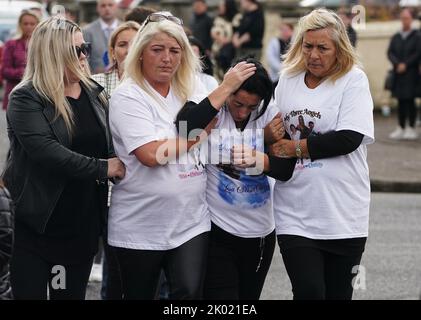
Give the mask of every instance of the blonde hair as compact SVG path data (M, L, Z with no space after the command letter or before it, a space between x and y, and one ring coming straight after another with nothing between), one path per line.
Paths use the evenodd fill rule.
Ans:
M195 83L195 74L201 70L199 58L194 53L190 45L182 26L166 19L158 22L148 22L148 18L142 25L134 39L125 62L125 73L124 78L128 77L132 79L155 100L160 104L162 103L157 94L151 91L146 84L142 68L142 62L140 58L146 46L150 43L154 36L160 33L164 33L173 38L177 41L181 48L181 59L180 64L171 82L171 85L175 93L181 100L183 104L187 101L188 97L192 94ZM168 15L172 15L167 12L157 12L157 14Z
M61 17L51 17L38 25L34 31L30 41L29 46L26 69L22 80L15 90L25 85L26 83L31 82L38 94L45 98L53 104L56 110L56 119L61 116L65 123L69 133L72 133L73 119L73 113L64 93L66 76L66 69L77 77L88 88L93 88L94 84L90 78L90 72L87 62L82 70L74 44L74 36L76 32L82 32L78 25Z
M115 31L111 35L108 47L108 55L109 61L113 61L113 53L115 49L116 44L118 35L122 32L128 30L133 30L137 31L139 30L141 26L137 22L133 21L127 21L118 26ZM113 65L110 68L110 70L115 70L113 69L118 68L117 61L114 61Z
M17 28L15 36L14 35L13 39L21 39L23 36L23 32L21 24L22 24L23 17L27 16L31 16L35 18L37 20L37 24L39 24L41 19L40 18L40 17L36 12L32 10L24 9L21 13L18 20Z
M313 11L299 20L297 31L292 44L290 48L284 56L283 69L282 74L295 75L307 70L306 69L302 46L305 33L309 31L328 29L331 39L336 44L336 62L335 67L327 78L334 82L352 69L354 65L362 66L354 49L349 40L345 25L337 14L330 10L322 8L313 10Z

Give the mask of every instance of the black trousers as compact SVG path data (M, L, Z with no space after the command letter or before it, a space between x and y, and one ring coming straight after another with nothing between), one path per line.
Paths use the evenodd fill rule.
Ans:
M103 275L101 291L101 298L104 300L122 300L123 296L122 284L120 268L118 261L116 252L115 247L110 246L107 242L107 237L106 234L103 238L103 250L104 254L103 263Z
M410 128L415 126L416 116L416 112L417 112L415 104L414 98L410 99L399 99L398 112L399 123L402 128L406 128L406 119L409 118L409 124Z
M55 265L45 260L41 257L31 252L20 247L14 247L13 253L10 266L12 291L15 299L20 300L47 300L47 285L49 290L49 298L52 300L85 300L86 289L93 261L93 256L90 261L84 263L72 265Z
M207 270L205 281L204 298L214 300L258 300L260 296L273 256L276 240L275 230L265 237L259 238L244 238L235 236L212 224Z
M357 269L360 263L364 249L365 242L365 238L333 240L314 240L301 237L300 241L304 239L308 242L308 245L289 246L289 242L295 241L294 236L278 236L278 240L284 264L292 285L293 296L294 300L351 300L353 292L352 281L357 274ZM348 254L346 251L352 248L352 253ZM331 248L335 248L332 252Z
M152 300L157 297L157 288L160 277L161 269L163 269L169 286L169 299L202 299L203 285L205 273L209 234L209 232L205 232L195 237L178 247L170 250L161 251L155 250L138 250L114 247L116 252L120 267L124 299Z

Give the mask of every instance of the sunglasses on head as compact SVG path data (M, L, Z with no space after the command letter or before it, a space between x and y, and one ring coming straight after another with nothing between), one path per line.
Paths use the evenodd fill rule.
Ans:
M155 13L151 13L147 18L145 23L145 27L149 22L158 22L162 21L167 20L171 21L181 26L183 25L183 21L182 19L171 15L169 16L163 14Z
M82 43L81 46L75 46L75 48L78 58L80 58L82 52L87 58L90 56L91 52L91 43L85 42L87 43Z

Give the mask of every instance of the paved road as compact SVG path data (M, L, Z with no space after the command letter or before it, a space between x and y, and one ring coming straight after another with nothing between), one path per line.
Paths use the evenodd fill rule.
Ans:
M355 300L390 299L402 300L407 299L418 299L421 289L421 195L409 194L373 193L372 197L369 238L366 246L366 250L361 264L365 269L365 283L363 283L363 276L361 275L359 284L361 289L355 291L354 296ZM262 294L262 299L273 300L292 299L291 288L280 254L277 248ZM95 283L90 283L87 299L99 299L99 285Z

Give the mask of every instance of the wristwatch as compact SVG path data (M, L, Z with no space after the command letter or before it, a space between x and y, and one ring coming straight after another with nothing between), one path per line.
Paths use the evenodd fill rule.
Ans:
M296 142L295 149L295 153L297 158L302 158L302 152L300 142L300 140L299 140L297 141Z

